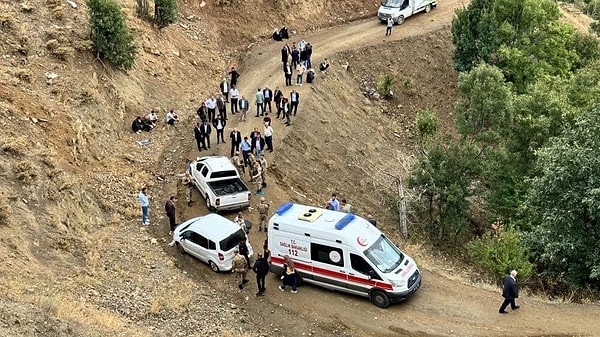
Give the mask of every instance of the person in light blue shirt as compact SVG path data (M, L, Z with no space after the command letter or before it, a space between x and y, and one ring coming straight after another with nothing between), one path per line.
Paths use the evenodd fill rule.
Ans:
M250 164L249 157L250 152L251 154L251 145L248 139L248 137L244 137L244 138L240 145L240 148L242 152L244 164L245 168L246 167Z
M149 211L149 201L147 195L146 187L143 187L140 192L138 196L139 201L142 211L142 219L143 225L147 225L146 226L150 224L149 219L148 213Z
M338 211L340 210L340 206L339 202L335 193L334 192L331 196L331 198L329 201L334 211Z

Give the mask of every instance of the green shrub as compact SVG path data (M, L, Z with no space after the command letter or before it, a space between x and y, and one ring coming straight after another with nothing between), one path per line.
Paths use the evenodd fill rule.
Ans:
M495 233L488 233L483 236L468 243L467 246L469 255L474 263L478 265L496 277L500 277L513 269L518 271L520 276L526 277L532 273L533 266L529 261L526 247L522 239L522 234L518 229L511 227L497 230Z
M425 109L417 112L416 119L416 125L419 136L423 140L435 135L435 134L439 128L440 124L439 120L435 114L431 109Z
M137 47L135 43L133 35L126 24L125 17L118 3L113 0L86 0L90 15L91 39L94 49L101 57L105 58L114 65L127 70L133 68L135 57L137 53Z
M178 6L177 0L155 0L155 17L154 19L160 29L168 26L168 25L177 22L177 4Z
M392 87L394 80L392 75L390 74L384 74L386 75L381 76L377 83L377 89L380 94L383 98L391 97L393 93L392 92Z

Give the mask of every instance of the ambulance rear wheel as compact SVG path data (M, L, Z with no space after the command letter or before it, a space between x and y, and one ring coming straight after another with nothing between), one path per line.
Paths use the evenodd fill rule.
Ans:
M378 307L382 308L386 308L390 305L390 301L389 298L385 292L378 290L376 290L371 293L370 297L370 301L375 305Z
M425 10L424 8L425 13L429 13L430 12L432 8L431 4L427 4L429 5L426 5Z

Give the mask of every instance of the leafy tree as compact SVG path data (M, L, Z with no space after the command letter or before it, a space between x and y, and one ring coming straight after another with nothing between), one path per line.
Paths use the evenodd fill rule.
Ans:
M524 242L522 232L511 226L494 233L490 232L468 243L467 248L468 253L473 262L486 270L491 271L497 279L513 269L519 270L519 276L526 277L532 273L533 266L529 261L528 248Z
M105 58L116 66L128 70L133 68L135 58L137 54L137 47L135 43L133 34L130 31L126 23L125 17L119 5L113 0L87 0L90 16L89 21L91 29L91 39L94 49L100 57Z
M460 73L458 89L463 99L456 107L456 122L458 130L463 136L468 136L485 143L492 143L497 141L499 135L505 131L512 121L512 95L510 86L505 83L502 72L496 67L484 63L467 73Z
M377 83L377 89L380 95L381 95L385 98L391 97L393 93L392 92L392 88L394 81L394 79L392 75L388 73L386 73L380 77Z
M549 146L539 151L537 167L540 174L531 181L531 188L527 196L527 201L522 209L524 217L530 222L534 229L529 238L533 251L537 253L536 260L543 268L555 277L563 277L570 284L579 286L592 285L599 287L600 281L600 110L597 108L578 117L575 125L565 130L561 136L552 140Z
M164 28L173 23L177 22L177 13L178 15L177 8L178 4L177 0L155 0L155 22L158 24L159 28Z
M421 142L435 135L440 125L440 121L435 114L431 109L425 109L417 112L415 124L419 135Z
M453 42L455 46L453 57L454 68L459 71L469 71L475 66L483 62L494 63L494 54L501 44L496 33L498 30L498 25L493 12L493 4L495 0L472 0L467 8L456 10L452 23Z
M430 223L430 233L436 236L438 241L442 240L445 235L462 233L465 229L467 222L467 213L469 192L468 188L472 178L479 170L479 164L477 160L477 148L467 141L452 142L448 147L438 141L427 145L425 150L421 155L417 164L413 169L408 182L409 186L425 196Z

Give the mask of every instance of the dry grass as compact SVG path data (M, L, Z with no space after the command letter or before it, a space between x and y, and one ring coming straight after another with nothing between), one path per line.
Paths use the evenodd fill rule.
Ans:
M0 196L0 226L9 226L11 223L12 208L7 198L2 196Z
M15 71L15 76L21 80L28 82L31 82L32 76L33 78L33 73L31 69L25 68L20 68Z
M37 169L31 160L23 160L18 162L16 166L16 173L17 179L25 183L31 182L38 174Z
M6 137L3 142L1 146L2 151L6 153L21 156L25 154L29 146L29 142L26 137L20 136L22 137Z
M16 28L17 21L14 16L10 13L9 12L5 12L5 13L0 14L0 26L3 27L12 28Z
M64 7L61 5L56 5L52 10L52 15L54 19L58 20L62 20L64 17Z
M53 51L57 49L60 45L60 44L57 39L51 39L46 42L46 48L51 51Z

